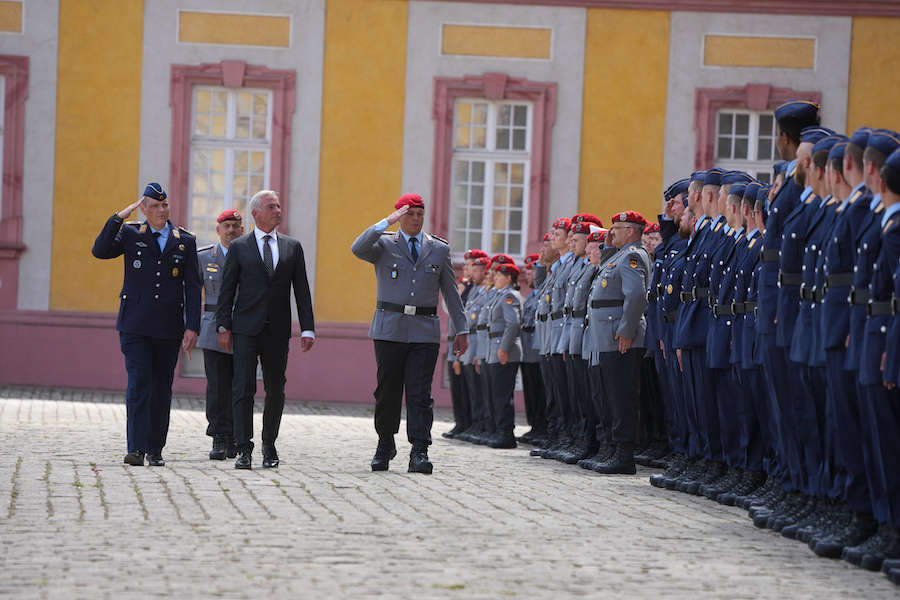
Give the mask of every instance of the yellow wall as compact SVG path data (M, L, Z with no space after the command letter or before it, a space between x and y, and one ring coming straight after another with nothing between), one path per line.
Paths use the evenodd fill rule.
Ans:
M289 47L291 39L291 18L286 16L275 16L184 11L179 14L179 41L186 42L216 44L262 46Z
M669 13L661 11L588 9L587 24L579 196L579 210L598 214L606 226L611 214L628 209L637 210L651 218L658 213L661 201L669 38Z
M465 25L446 25L442 26L442 53L447 54L518 58L549 59L551 55L552 30L547 28L496 27Z
M900 63L900 48L895 41L900 38L900 18L860 18L853 18L849 91L847 117L847 131L851 132L859 126L882 127L900 131L900 113L897 109L897 100L900 95L900 73L897 68Z
M348 248L359 233L393 211L393 205L401 192L408 4L406 0L328 0L326 12L317 260L315 304L317 319L325 321L364 322L370 320L375 304L375 286L372 265L355 258Z
M50 309L114 312L123 271L122 260L102 261L93 258L90 252L94 239L109 216L137 199L139 191L138 175L143 16L143 0L61 0L59 10L58 82Z
M750 36L706 35L704 42L704 64L708 66L724 66L747 67L813 69L815 65L816 47L816 38L787 38Z
M0 31L9 32L22 32L22 3L17 1L5 1L0 1Z

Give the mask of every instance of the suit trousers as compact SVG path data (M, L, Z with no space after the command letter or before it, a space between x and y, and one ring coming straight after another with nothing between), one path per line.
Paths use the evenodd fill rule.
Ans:
M233 438L233 416L232 385L234 369L233 355L209 349L203 349L204 364L207 382L206 399L206 415L208 423L206 435L211 436L225 435Z
M431 384L439 352L439 343L409 343L380 340L374 340L377 369L377 386L375 392L375 427L380 439L391 438L399 431L403 396L405 391L407 414L407 437L414 448L424 449L431 444L431 432L434 400L431 395Z
M868 484L872 499L872 512L877 521L892 528L900 528L900 471L897 467L897 458L900 454L900 436L896 435L900 427L900 389L887 390L882 384L866 385L867 396L862 402L863 410L863 429L869 451L870 458L866 466Z
M635 443L637 436L637 421L640 385L639 362L646 349L642 348L632 348L623 354L617 351L600 353L599 359L605 396L610 406L611 422L611 439L617 443Z
M522 362L519 367L522 377L523 393L527 422L535 432L543 432L547 431L546 414L546 400L539 362L530 363Z
M446 362L448 374L453 412L456 425L462 430L466 429L471 425L472 421L467 390L463 378L462 370L458 376L453 370L453 362Z
M483 363L482 369L488 371L491 382L492 410L494 422L494 432L504 438L514 438L515 412L513 401L518 363L508 363L504 365L497 363L488 365Z
M169 421L174 371L177 362L181 340L155 338L137 334L120 332L120 347L124 356L128 380L126 393L127 441L129 452L139 451L157 454L161 452L166 443Z
M257 388L256 371L258 360L262 369L265 397L263 416L262 441L264 446L273 445L277 439L285 400L284 388L286 380L285 375L290 338L282 335L276 335L270 330L270 326L266 325L259 335L252 336L234 333L233 337L234 363L234 373L232 394L235 443L240 451L253 450L253 417L254 397Z
M828 420L834 439L836 466L836 472L844 474L843 497L851 509L858 512L872 512L872 504L867 482L863 435L861 423L860 400L857 393L856 380L857 372L844 370L846 349L826 349L826 379L834 417Z

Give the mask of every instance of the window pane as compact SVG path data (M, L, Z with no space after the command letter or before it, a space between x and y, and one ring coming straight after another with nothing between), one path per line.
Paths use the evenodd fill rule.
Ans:
M469 229L475 229L481 231L482 228L483 210L479 208L480 209L471 209L469 212Z
M460 148L468 148L470 143L470 131L468 127L456 127L456 136L455 147Z
M212 121L212 126L211 135L217 137L225 137L226 133L226 119L225 115L214 115Z
M249 181L247 176L243 175L236 175L233 180L233 194L235 198L248 197L248 185Z
M246 92L238 92L237 95L237 111L239 115L246 115L250 114L251 110L252 97L250 93Z
M495 186L494 188L493 203L494 207L506 207L507 203L507 191L506 187L500 186Z
M771 138L760 138L758 142L757 160L767 160L771 159L772 151L772 142Z
M486 148L486 128L482 127L474 127L473 130L473 139L472 148Z
M491 253L499 253L505 251L505 243L504 234L500 233L494 233L491 237Z
M263 190L265 185L263 176L250 176L250 190L251 194L255 194L258 191Z
M453 188L453 197L452 199L454 207L463 207L468 203L467 199L468 193L467 195L468 187L464 184L455 184Z
M227 107L227 92L223 91L217 91L212 94L213 104L213 111L221 114L225 114Z
M236 139L248 139L250 136L250 118L246 116L237 116L235 135Z
M485 125L487 124L487 104L475 104L474 106L472 123L476 124Z
M196 120L194 130L194 134L197 135L205 136L209 135L209 130L210 120L208 114L203 114L198 112L196 116Z
M467 249L469 248L466 244L466 233L455 228L451 229L450 236L450 242L452 247L456 249L463 248Z
M470 201L469 201L472 206L482 206L484 198L484 186L478 185L472 185L470 189Z
M759 129L760 135L774 136L774 119L773 115L760 115L759 120Z
M209 112L210 104L210 91L201 89L196 89L195 94L195 105L197 113L204 112Z
M266 120L257 118L252 121L252 134L254 139L261 140L266 140Z
M219 173L224 173L225 167L225 150L210 150L211 166L212 170Z
M510 120L511 116L510 112L510 105L505 104L500 106L498 111L497 122L498 126L503 126L508 127L510 124Z
M728 113L720 113L718 121L719 121L719 135L730 134L732 131L732 114Z
M511 253L519 253L521 250L521 235L517 234L509 234L507 242L507 251Z
M717 150L716 154L717 158L724 158L726 159L731 158L731 137L719 137L718 139Z
M527 123L527 116L528 108L525 106L516 106L514 114L514 125L524 127Z
M748 138L744 137L745 138L735 138L734 143L734 153L733 157L736 159L748 159Z
M236 151L234 154L234 170L238 172L246 172L247 170L249 158L249 153L245 151Z
M762 172L757 172L756 177L759 181L766 184L770 183L771 177L771 173L767 171Z
M526 150L526 131L523 129L517 129L513 131L513 144L512 149L517 150Z
M492 229L495 231L506 231L506 220L507 210L498 210L494 209L492 217Z
M454 177L455 181L467 181L468 179L469 161L456 160L454 171L455 173Z
M521 208L523 204L523 188L519 187L511 187L509 192L510 198L510 206L514 207Z
M735 133L738 135L747 135L749 130L749 115L745 114L739 114L735 116Z
M510 232L521 231L522 227L522 212L517 210L510 210L509 215L509 223L508 228Z
M524 164L518 163L512 163L511 166L511 183L516 184L522 184L524 181Z
M472 173L471 176L471 181L476 182L484 182L485 172L485 163L481 161L473 161L471 164Z
M467 210L463 207L458 205L454 207L452 214L452 222L451 226L454 231L464 229L466 225ZM463 189L463 196L465 196L465 192Z
M458 102L456 106L456 118L457 124L469 124L471 116L471 104L463 102Z
M497 141L496 145L497 149L508 150L510 142L510 133L509 129L503 128L497 128Z
M220 195L224 194L225 188L224 175L220 174L215 174L210 177L210 181L212 188L213 193Z
M201 173L195 173L193 177L192 184L192 193L196 195L197 194L201 194L205 195L208 191L207 173L205 171Z
M483 248L482 235L481 231L476 232L470 232L468 236L468 243L465 248Z
M495 184L504 184L509 182L508 170L509 166L508 163L500 162L495 163L494 176L494 180Z
M194 149L192 159L192 165L196 170L200 170L204 171L208 170L209 164L209 159L208 152L203 149Z
M263 93L257 93L253 95L253 110L254 114L262 116L266 116L268 112L268 95Z
M207 205L206 198L203 194L192 198L192 211L195 215L200 216L207 216Z

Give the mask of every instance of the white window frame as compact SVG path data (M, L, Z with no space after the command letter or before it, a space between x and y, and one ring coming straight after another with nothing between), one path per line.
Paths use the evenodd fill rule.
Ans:
M448 233L452 239L454 234L453 219L454 204L455 168L457 160L480 161L485 162L484 196L481 208L482 212L481 235L483 249L490 254L494 253L491 247L491 238L495 232L493 227L494 175L495 163L524 163L523 178L522 217L520 234L520 246L516 251L510 250L506 253L513 257L521 259L526 253L531 171L534 105L532 101L509 100L494 101L476 97L461 97L455 99L453 109L453 125L452 129L453 149L451 160L450 200L449 204L450 216ZM486 143L485 148L456 148L458 103L483 104L487 104ZM496 150L497 120L500 107L505 105L527 107L525 139L525 150ZM459 261L467 248L455 248L453 259ZM510 145L512 142L512 125L510 131ZM510 230L503 230L507 234L514 232Z
M264 176L263 189L268 189L270 185L270 178L272 151L273 102L274 95L271 89L261 88L244 88L236 89L219 86L194 86L191 93L191 139L189 156L188 213L187 220L190 224L194 220L193 204L194 154L196 149L225 151L224 190L223 209L236 208L243 211L247 207L235 206L234 189L234 156L236 152L264 152ZM237 123L237 97L239 93L265 94L267 98L266 133L266 142L235 138ZM197 110L196 95L198 91L207 91L211 94L226 91L226 128L225 137L220 137L196 134ZM206 214L204 219L214 221L217 215ZM208 240L200 239L201 243L215 243L215 239ZM246 223L245 227L248 232L251 228L251 223ZM205 230L201 235L207 235Z
M755 177L770 182L772 177L772 165L776 159L772 158L758 160L730 158L718 158L718 147L720 135L720 115L724 114L735 115L748 115L748 157L754 157L758 156L760 117L765 116L772 117L771 111L758 111L736 108L724 108L717 110L715 120L716 126L713 149L714 166L723 169L744 171ZM775 145L775 139L778 131L774 131L772 139L773 153L778 154ZM733 130L730 135L733 140L735 135Z

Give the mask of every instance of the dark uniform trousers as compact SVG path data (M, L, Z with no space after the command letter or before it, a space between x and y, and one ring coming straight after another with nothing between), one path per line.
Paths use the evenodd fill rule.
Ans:
M611 423L612 421L610 404L607 400L606 393L603 383L603 372L600 365L593 365L589 367L588 377L592 405L592 412L595 420L594 429L594 436L599 445L606 445L614 443L611 437Z
M600 353L599 361L605 397L610 406L611 424L611 439L617 443L635 443L637 435L637 419L640 390L640 360L646 350L642 348L632 348L623 354L617 351Z
M403 395L405 390L407 413L407 429L408 441L416 448L427 448L431 443L431 429L433 421L433 399L430 394L432 379L440 347L438 343L413 343L397 342L375 339L374 343L377 371L377 386L375 392L375 429L381 439L391 437L399 431Z
M481 367L483 371L487 371L491 380L492 412L495 432L504 436L511 436L514 430L515 422L515 412L513 400L516 376L518 369L519 363L508 363L504 365L499 363L485 364Z
M566 439L572 438L574 418L569 395L568 380L566 366L566 362L562 354L552 354L549 359L550 369L552 376L552 385L555 403L559 410L560 426L560 436Z
M565 358L567 381L567 388L572 414L572 430L575 438L580 439L591 429L590 434L592 440L595 425L591 416L589 382L587 361L578 356L569 354Z
M466 364L461 366L461 374L462 386L468 399L470 419L471 426L481 429L484 427L484 401L481 397L481 386L478 374L473 364Z
M478 377L479 392L482 399L484 431L492 435L496 431L497 423L494 407L494 398L492 382L488 365L485 360L479 360Z
M206 405L206 413L208 424L206 432L208 436L226 435L232 437L234 432L233 422L232 387L234 368L233 358L231 354L203 348L204 365L207 378Z
M468 392L464 380L463 374L461 369L459 376L454 371L451 362L447 362L449 384L455 423L463 430L469 428L472 422L471 410L469 400Z
M132 333L120 332L120 346L125 359L125 365L128 376L128 384L126 394L127 428L128 452L142 451L158 455L166 443L171 402L171 391L181 340L156 338Z
M547 355L542 355L540 361L540 368L546 403L547 430L551 438L555 440L560 436L563 425L562 416L554 385L553 369L551 363L551 358Z
M253 336L235 333L233 338L234 363L235 367L233 381L233 411L235 443L240 450L252 449L254 395L256 391L256 372L257 358L262 369L264 386L266 395L264 404L262 438L263 445L273 445L277 438L285 400L284 386L286 381L285 372L288 357L289 337L274 334L267 323L258 335Z
M655 353L651 354L642 358L640 368L641 385L639 422L642 427L640 442L644 444L654 441L667 440L666 414L667 410L662 400L662 395L656 366Z
M541 374L540 363L536 362L531 363L521 362L520 369L522 378L523 394L526 412L526 418L529 425L538 432L546 431L546 399Z

